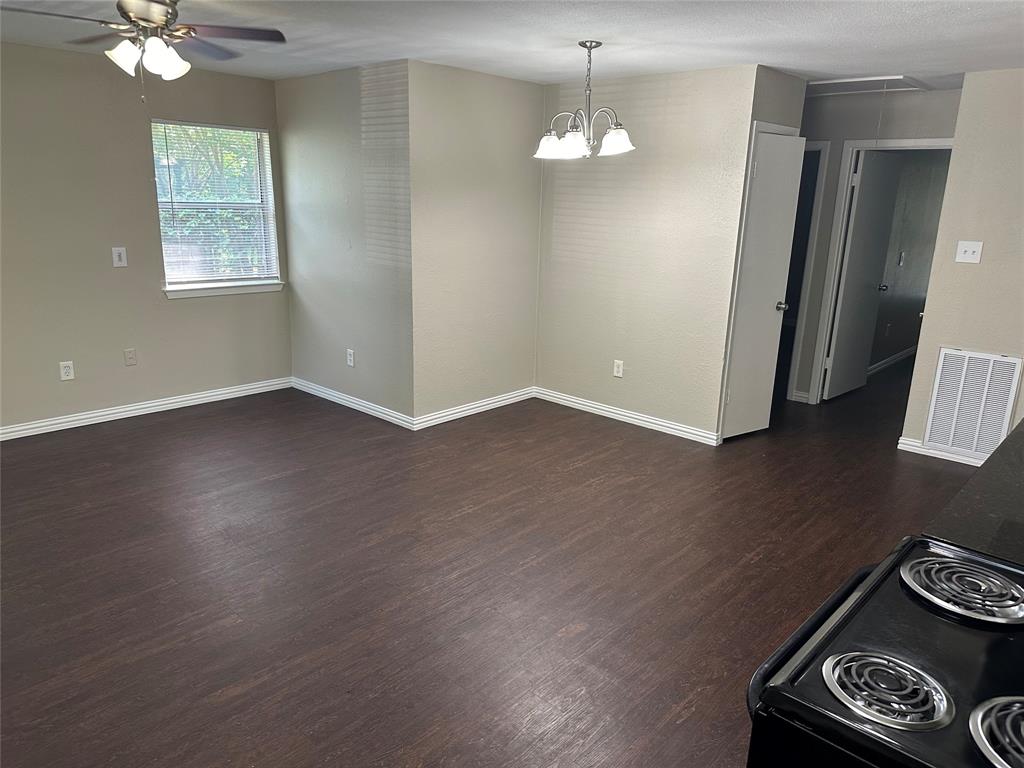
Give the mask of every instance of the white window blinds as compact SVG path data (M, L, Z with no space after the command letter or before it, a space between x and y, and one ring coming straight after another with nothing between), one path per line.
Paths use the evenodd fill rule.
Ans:
M152 122L152 139L165 277L168 286L248 281L279 280L279 273L275 215L268 132L165 122Z

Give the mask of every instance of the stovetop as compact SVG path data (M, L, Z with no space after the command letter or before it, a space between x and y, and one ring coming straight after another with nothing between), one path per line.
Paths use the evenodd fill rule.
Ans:
M985 732L998 754L1006 755L1005 730L1009 725L1011 739L1024 719L1024 612L1016 604L1024 605L1024 569L934 540L918 538L907 541L874 571L862 585L770 681L761 698L766 704L821 736L901 764L955 768L991 768L1000 764L985 756L971 733L972 712L976 712L975 732ZM977 609L984 619L967 617Z

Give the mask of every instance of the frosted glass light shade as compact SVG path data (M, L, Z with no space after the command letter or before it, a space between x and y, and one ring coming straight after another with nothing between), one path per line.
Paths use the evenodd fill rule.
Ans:
M621 154L635 150L625 129L621 127L614 127L608 129L605 134L602 141L598 156L608 156Z
M168 81L177 79L186 74L191 68L191 64L182 58L173 47L168 46L164 58L164 68L161 74L163 80Z
M144 45L144 52L142 58L142 64L151 73L157 75L162 75L166 66L167 57L169 50L165 43L158 37L148 37Z
M582 131L567 131L560 141L562 159L576 159L590 156L590 150L584 137Z
M536 152L533 157L541 159L562 159L562 149L557 134L553 131L548 131L541 138Z
M118 45L111 49L104 52L107 57L121 69L129 75L134 77L135 73L135 69L143 53L134 42L125 38Z

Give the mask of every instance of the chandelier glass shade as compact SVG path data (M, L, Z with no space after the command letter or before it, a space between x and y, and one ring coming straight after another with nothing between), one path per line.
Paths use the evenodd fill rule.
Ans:
M591 71L593 50L602 45L600 41L587 40L577 43L587 51L587 67L585 85L585 106L571 111L560 112L551 119L549 128L541 137L534 157L541 159L578 159L591 157L594 146L599 142L595 137L595 122L601 115L607 120L608 126L603 136L598 156L603 157L626 153L635 149L626 130L619 121L614 109L604 106L591 110ZM563 117L567 118L565 132L560 136L555 126L558 120Z
M609 127L606 132L602 141L598 156L608 156L626 153L635 149L630 140L628 133L624 128Z

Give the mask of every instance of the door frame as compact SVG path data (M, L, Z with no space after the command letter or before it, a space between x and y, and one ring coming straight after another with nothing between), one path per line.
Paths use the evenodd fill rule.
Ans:
M819 160L808 235L807 250L805 254L799 309L797 316L794 344L790 362L790 370L787 388L787 399L799 402L808 402L808 393L797 391L796 387L798 370L803 346L800 342L803 338L807 321L807 303L810 293L813 256L820 228L822 205L827 175L829 152L832 141L806 141L805 152L819 151Z
M800 128L756 120L752 120L749 133L743 190L741 201L741 211L734 262L728 318L720 388L718 413L716 427L716 444L721 444L723 431L729 368L739 280L744 244L744 233L747 216L747 201L749 189L753 176L752 172L754 159L755 142L758 134L763 133L799 137Z
M953 138L918 138L912 139L844 140L833 219L833 223L828 250L821 308L819 316L807 402L815 405L822 402L826 355L836 311L843 262L847 245L846 233L855 213L850 207L854 190L853 175L856 160L861 152L871 150L904 150L953 149Z

